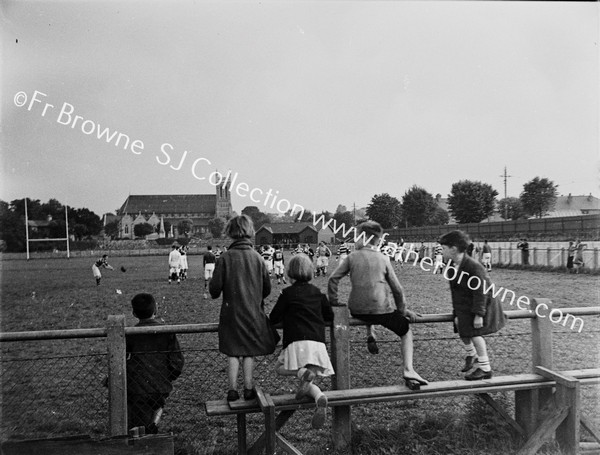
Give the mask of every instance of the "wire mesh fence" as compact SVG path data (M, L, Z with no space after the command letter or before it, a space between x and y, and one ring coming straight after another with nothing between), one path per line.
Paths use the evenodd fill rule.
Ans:
M82 434L108 437L108 391L104 383L108 372L105 339L90 340L56 340L2 343L2 359L0 366L2 421L1 431L3 440L33 439ZM236 426L235 417L207 417L203 405L205 401L224 398L227 390L227 359L217 349L216 333L183 333L177 335L185 361L181 375L172 381L173 389L159 403L164 410L158 424L160 432L172 432L175 436L176 453L182 455L237 453ZM373 355L367 351L365 326L351 327L350 358L351 388L398 384L402 382L402 359L399 338L385 329L377 327L379 354ZM431 381L459 379L465 354L461 342L453 332L451 323L425 323L414 326L414 367L423 377ZM531 372L531 332L529 320L510 320L508 329L495 336L486 337L492 366L496 375ZM576 336L569 330L558 327L553 338L556 369L598 368L597 338L600 331L600 317L586 317L587 331ZM353 407L354 419L358 426L385 427L410 417L416 410L425 409L431 413L447 411L449 406L460 412L473 397L462 397L448 399L428 400L426 407L421 400ZM255 369L256 384L273 395L294 392L297 385L296 378L277 375L274 370L277 353L256 358ZM309 432L311 410L296 412L293 423L282 429L282 434L299 448L313 446L316 439L328 440L330 428ZM598 387L582 389L582 401L591 417L598 420ZM250 415L248 419L248 440L255 440L265 427L262 415ZM332 388L331 377L317 383L324 391Z

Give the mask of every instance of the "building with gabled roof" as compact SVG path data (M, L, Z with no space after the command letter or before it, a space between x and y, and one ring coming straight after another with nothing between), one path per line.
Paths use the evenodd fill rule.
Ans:
M166 232L171 233L174 238L185 234L179 231L178 226L182 221L187 221L191 226L191 232L187 232L188 235L195 234L200 234L208 232L208 222L215 217L219 217L227 219L231 217L233 213L231 202L230 188L225 185L217 185L215 194L156 195L129 195L117 212L117 216L119 220L119 238L134 238L134 226L143 223L150 223L157 231L161 223L167 223L172 227Z
M335 243L334 234L329 226L319 229L311 222L295 222L290 223L271 223L261 226L256 232L255 240L257 245L272 244L277 244L289 246L301 243L315 244L321 241L328 243Z

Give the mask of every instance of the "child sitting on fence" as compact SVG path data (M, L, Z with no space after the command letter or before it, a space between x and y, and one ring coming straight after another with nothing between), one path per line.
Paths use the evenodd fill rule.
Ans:
M244 390L243 394L245 401L256 398L253 375L254 367L254 357L273 353L277 342L275 338L276 331L272 330L267 316L264 310L264 299L270 294L271 284L268 270L262 257L256 252L250 239L255 235L252 221L246 214L231 219L226 226L226 233L234 241L217 262L213 276L209 283L209 291L213 300L224 294L220 313L218 333L219 341L219 351L228 357L228 373L229 387L226 400L233 401L240 399L237 389L240 360L243 364Z
M333 313L327 297L316 287L309 283L315 273L312 261L304 253L293 257L288 266L288 274L293 284L282 291L270 315L271 324L283 323L283 347L276 364L276 370L279 374L297 376L300 381L296 399L306 396L313 398L316 404L316 409L312 419L312 427L316 429L321 428L326 421L327 398L313 382L317 376L323 377L333 375L334 371L325 346L325 320L333 320Z
M158 334L131 334L126 336L126 345L127 359L126 363L127 385L128 428L144 426L146 433L155 434L159 431L157 427L164 406L168 397L172 390L172 382L180 376L184 363L184 358L175 334L160 333ZM155 327L163 324L156 318L157 310L156 301L151 294L141 293L134 296L131 302L134 316L140 320L135 327Z
M483 265L465 253L469 245L469 238L467 234L459 230L450 232L440 237L439 242L443 248L444 259L453 261L457 266L455 273L450 281L455 328L464 344L467 354L462 372L467 372L475 367L475 370L465 376L465 380L478 380L491 378L493 374L490 364L485 341L482 336L497 332L506 324L506 317L502 310L501 303L491 294L492 290L489 276ZM488 288L488 292L484 293L484 287Z
M413 336L408 322L415 322L420 315L406 308L406 303L403 289L399 282L388 258L380 253L378 245L383 234L383 230L380 223L370 221L360 224L357 228L357 233L364 238L357 243L357 250L349 254L346 260L340 264L330 277L328 285L328 291L329 299L332 305L338 305L338 284L341 278L349 274L352 286L348 302L349 309L353 317L363 320L369 325L381 325L391 330L401 337L402 355L404 363L403 372L403 377L407 386L413 390L418 390L420 386L428 384L413 368ZM388 285L391 290L393 297L393 303L390 299ZM369 338L371 345L375 341L372 334Z

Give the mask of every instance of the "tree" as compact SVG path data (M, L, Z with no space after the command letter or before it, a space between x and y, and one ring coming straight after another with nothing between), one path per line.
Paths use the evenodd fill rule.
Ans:
M136 224L134 227L134 233L135 237L144 237L151 234L155 232L154 228L151 224L147 223L139 223L141 224Z
M338 205L335 212L336 214L338 213L342 213L347 212L347 209L345 205L339 204Z
M452 185L451 192L448 197L448 206L454 218L460 223L477 223L492 215L494 211L495 203L495 198L499 193L489 185L478 181L462 180Z
M413 185L403 196L401 205L402 211L402 222L407 226L423 226L431 224L431 220L435 213L438 206L432 194L431 194L424 189L415 185Z
M210 232L213 236L215 238L219 238L222 236L225 226L225 222L224 218L216 217L208 221L208 227Z
M182 235L186 237L188 237L193 228L193 224L192 220L186 219L185 220L181 220L177 225L177 229L180 235Z
M69 223L85 225L84 236L98 235L102 229L102 222L101 218L92 211L86 208L79 208L77 209L69 210ZM62 207L63 218L64 216L64 207ZM59 215L52 215L57 217Z
M437 205L434 213L431 217L429 221L429 225L445 225L449 223L450 219L449 215L447 211L438 206Z
M117 220L113 220L105 225L104 230L105 235L110 237L114 239L118 236L119 232L119 223Z
M391 196L387 193L381 193L383 194L373 196L367 208L366 213L371 220L380 223L384 229L395 227L398 223L401 217L401 202L396 198Z
M267 224L271 222L269 215L260 211L257 206L247 206L242 210L242 214L244 214L248 216L252 219L255 229L259 228L265 224Z
M505 220L516 220L521 218L525 215L522 204L519 198L512 197L508 197L502 199L498 201L498 211L501 217Z
M350 227L354 226L354 217L352 213L348 211L344 211L346 212L342 212L336 213L332 216L335 221L337 226L345 225L345 228L342 230L347 232L350 228Z
M297 214L294 215L295 217L294 221L297 222L312 222L313 220L313 215L311 211L307 210L306 209L300 218L299 219Z
M557 191L558 185L546 178L536 177L523 185L523 191L520 196L520 200L524 210L527 214L541 218L554 208L558 193Z

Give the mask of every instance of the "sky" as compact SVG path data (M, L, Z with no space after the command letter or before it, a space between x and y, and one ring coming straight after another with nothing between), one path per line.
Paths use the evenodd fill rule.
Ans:
M0 164L0 199L6 201L27 197L47 202L51 197L76 208L86 207L100 215L120 207L129 194L214 194L209 175L214 172L237 174L232 200L234 211L254 204L267 213L285 209L286 203L269 207L266 192L309 209L334 211L338 205L365 207L375 194L387 193L400 199L413 184L446 198L453 183L467 179L491 184L504 198L503 170L507 167L507 195L518 197L525 183L538 175L553 180L560 194L599 194L599 3L550 2L266 1L4 1L0 5Z

